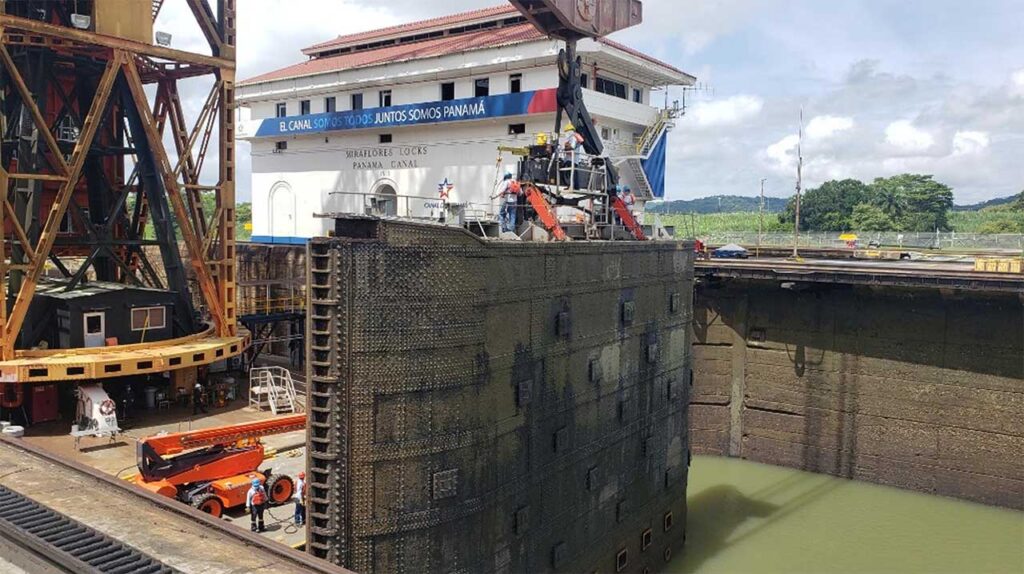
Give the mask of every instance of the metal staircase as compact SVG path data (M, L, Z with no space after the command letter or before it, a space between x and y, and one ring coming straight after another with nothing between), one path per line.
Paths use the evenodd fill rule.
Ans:
M287 369L277 366L251 368L250 376L249 406L259 410L269 408L273 414L278 415L284 413L298 413L303 411L299 402L291 374Z
M674 126L673 120L676 116L676 110L668 108L659 111L658 115L654 122L649 125L635 143L635 150L636 154L623 158L627 168L632 175L637 187L634 193L640 201L648 201L654 199L653 191L643 166L642 162L648 158L652 149L668 130Z

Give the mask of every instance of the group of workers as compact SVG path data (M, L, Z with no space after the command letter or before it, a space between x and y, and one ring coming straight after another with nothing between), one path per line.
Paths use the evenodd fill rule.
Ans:
M252 532L265 532L264 514L269 503L269 497L263 483L257 478L253 478L246 497L246 508L250 515ZM294 505L294 514L293 519L295 527L305 525L306 517L306 477L305 472L300 472L295 483L292 498Z

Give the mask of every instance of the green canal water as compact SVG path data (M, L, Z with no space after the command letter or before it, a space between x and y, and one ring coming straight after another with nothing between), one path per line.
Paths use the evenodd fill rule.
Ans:
M696 456L690 469L686 550L669 564L665 571L673 573L890 573L1003 573L1024 574L1024 513L865 483L734 459Z

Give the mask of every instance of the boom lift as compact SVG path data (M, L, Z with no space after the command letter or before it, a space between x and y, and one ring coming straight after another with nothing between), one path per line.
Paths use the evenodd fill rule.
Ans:
M559 84L557 89L556 134L561 133L563 113L580 137L583 150L590 156L592 165L603 169L603 183L597 191L604 196L606 211L613 212L637 240L647 240L641 227L615 192L619 179L617 171L608 158L602 156L604 147L584 102L581 82L582 62L576 52L577 40L584 38L601 38L619 30L639 24L642 20L642 2L638 0L509 0L540 32L566 43L558 57ZM556 190L565 178L558 160L559 151L552 145L539 142L523 151L519 166L519 174L527 200L537 213L538 217L555 239L562 240L567 236L559 223L550 204L569 206L580 209L579 204L589 197L567 198Z
M137 446L137 464L139 473L134 482L146 490L185 502L202 511L220 517L224 509L244 505L252 479L258 479L265 485L270 504L279 505L289 501L294 491L294 481L286 475L273 475L270 469L257 470L264 460L264 448L259 438L306 429L306 414L300 414L268 420L150 437L139 442Z

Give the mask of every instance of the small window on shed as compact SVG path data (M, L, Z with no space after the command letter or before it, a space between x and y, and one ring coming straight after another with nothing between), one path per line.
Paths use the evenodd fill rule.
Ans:
M166 328L166 315L164 306L153 307L137 308L131 310L131 329L134 331L141 331Z
M379 143L384 144L393 142L393 138L392 134L388 133L384 134L379 134Z
M446 101L455 100L455 86L454 82L445 82L440 85L441 95L441 100Z
M508 127L508 135L515 135L524 134L526 130L526 127L524 123L519 123L515 124L510 124Z

